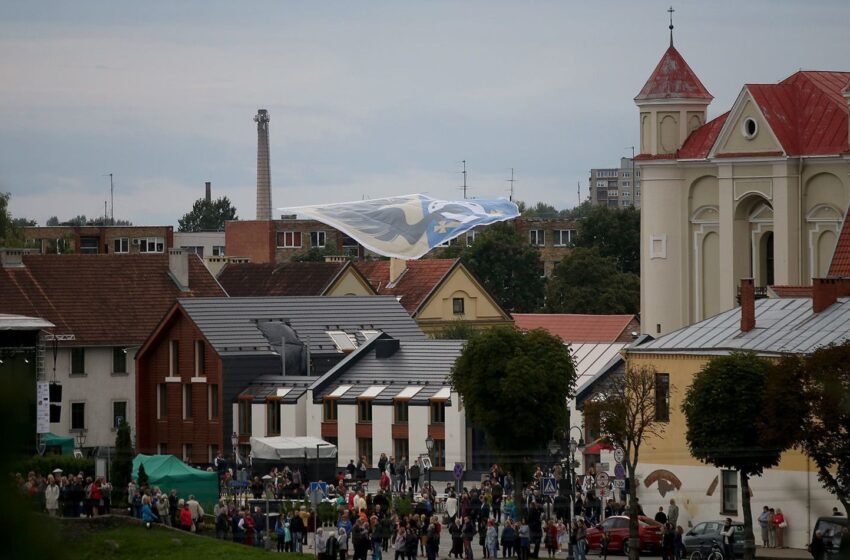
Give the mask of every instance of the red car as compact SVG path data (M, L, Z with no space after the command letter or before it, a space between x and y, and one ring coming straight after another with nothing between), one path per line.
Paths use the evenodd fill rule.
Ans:
M601 547L600 543L603 532L608 532L610 538L608 551L621 551L626 555L628 552L629 516L611 516L601 524L587 529L586 534L589 549L598 551ZM639 516L639 541L641 550L660 551L662 540L662 525L648 517Z

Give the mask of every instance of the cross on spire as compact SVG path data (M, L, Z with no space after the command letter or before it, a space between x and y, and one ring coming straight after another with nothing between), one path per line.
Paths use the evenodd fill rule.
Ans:
M675 11L671 5L667 11L669 14L670 22L669 26L670 34L670 47L673 47L673 31L674 27L673 22L673 14Z

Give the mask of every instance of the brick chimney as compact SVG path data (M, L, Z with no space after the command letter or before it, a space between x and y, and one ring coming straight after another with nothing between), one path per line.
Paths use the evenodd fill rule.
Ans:
M189 255L186 251L180 248L168 248L168 259L169 271L174 281L182 291L189 291L189 267L188 263Z
M741 332L748 332L754 329L756 324L755 317L755 295L754 280L750 278L741 279L740 290L741 318Z
M211 183L212 182L209 181L205 182L205 199L207 203L211 202Z
M271 220L271 199L269 149L269 139L268 130L270 118L267 109L259 109L253 120L257 123L258 141L257 156L256 219L266 221Z
M818 313L822 312L836 302L838 296L839 280L835 278L813 278L812 292L813 312Z
M394 284L401 276L407 268L406 260L395 258L390 258L389 280L389 284Z

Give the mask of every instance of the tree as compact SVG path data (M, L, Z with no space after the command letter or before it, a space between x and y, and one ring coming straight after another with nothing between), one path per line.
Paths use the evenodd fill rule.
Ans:
M524 217L529 217L550 219L559 217L559 211L552 205L542 202L538 202L532 207L524 208L522 215Z
M569 350L561 340L540 329L523 332L511 327L496 327L481 332L469 339L450 376L452 385L459 394L465 407L467 419L483 431L489 445L499 456L501 461L513 474L515 481L516 504L521 504L520 493L523 486L523 472L528 466L528 459L539 452L553 436L553 429L561 431L568 423L567 400L573 397L576 376Z
M807 409L803 419L803 435L800 440L804 451L816 465L819 479L826 489L835 496L844 506L846 514L850 516L850 341L840 345L823 348L804 358L796 357L786 361L788 373L804 380L803 396Z
M478 331L472 324L466 321L457 320L432 333L431 337L435 339L452 340L467 340L476 334Z
M505 309L511 312L533 312L539 308L542 300L544 286L538 249L526 244L511 223L498 223L485 228L477 237L475 243L465 251L462 258L464 263L482 282L487 289Z
M133 453L129 423L123 420L117 431L116 440L115 458L112 463L112 468L111 479L113 487L113 503L121 503L122 498L126 500L127 494L127 489L132 476L132 469Z
M630 527L628 547L629 559L636 560L639 556L639 541L637 485L635 478L636 469L639 463L641 446L651 437L661 437L666 429L665 415L659 413L668 403L656 403L656 370L652 367L628 367L622 375L611 378L589 402L585 403L584 410L585 419L598 418L600 431L603 437L623 449L628 482Z
M148 486L149 482L149 478L147 474L145 469L144 464L140 464L138 471L138 484L139 488L144 488Z
M45 225L48 226L59 226L60 224L59 220L57 216L52 216L46 221Z
M634 314L639 312L640 304L640 282L637 275L618 271L614 257L604 257L598 248L581 248L575 250L556 266L546 288L546 312L557 313L613 314Z
M13 218L8 208L9 201L11 198L11 193L5 192L0 192L0 246L9 247L16 247L23 246L25 243L23 236L22 227L30 225L35 225L35 222L24 218Z
M602 256L614 258L617 267L620 271L640 275L640 212L633 207L623 208L610 208L606 206L597 205L592 207L588 215L583 218L576 242L576 246L585 248L596 247Z
M179 219L179 226L178 231L183 232L210 231L223 231L227 220L237 220L236 211L227 197L222 197L210 202L206 198L197 199L193 205L192 210Z
M798 430L792 425L803 415L801 410L784 410L779 414L769 414L770 407L794 407L794 399L786 399L780 404L767 400L781 397L780 381L788 381L788 376L780 376L782 371L766 359L751 353L734 353L711 359L695 377L685 396L682 406L687 426L686 437L690 453L700 461L717 467L737 470L740 476L744 527L744 559L754 559L755 547L752 525L749 479L778 464L782 453L793 445ZM794 391L793 385L784 391Z

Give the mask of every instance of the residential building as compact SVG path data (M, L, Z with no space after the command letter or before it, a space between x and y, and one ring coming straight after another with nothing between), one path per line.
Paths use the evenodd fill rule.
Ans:
M192 463L209 463L217 450L229 450L231 433L237 434L243 455L247 455L251 434L267 433L259 416L252 416L249 398L240 400L239 395L256 380L273 379L306 387L373 337L384 332L400 340L421 341L426 337L394 297L335 297L305 297L197 298L179 299L146 340L136 357L137 447L143 453L174 453ZM284 416L281 433L301 432L296 416ZM293 397L277 393L284 401Z
M589 199L594 204L602 205L614 208L632 206L639 208L641 199L640 186L640 176L641 172L632 158L621 157L619 167L611 168L594 168L590 170L589 183Z
M433 333L453 324L457 321L463 321L475 327L485 327L514 324L512 318L489 293L471 271L458 259L430 259L412 260L388 259L390 260L358 261L354 266L369 282L377 294L395 296L426 333Z
M68 253L91 254L145 254L156 253L163 254L174 245L173 226L27 226L22 228L24 238L28 247L32 247L44 254Z
M284 217L279 220L236 220L226 222L225 230L226 236L226 255L238 257L246 257L253 263L270 263L291 261L293 257L306 253L312 249L361 259L365 254L364 249L350 237L330 226L314 220L304 220L293 217Z
M244 263L227 263L216 278L232 297L283 296L356 295L376 295L375 291L349 259L343 257L325 262Z
M227 261L224 257L226 257L225 231L219 231L178 232L173 233L174 242L174 246L196 254L198 255L215 276Z
M539 218L519 217L514 222L520 236L540 252L541 268L541 274L547 277L551 276L554 269L564 258L570 254L577 238L579 221L557 218Z
M129 421L133 428L136 402L134 358L137 350L178 297L215 296L223 299L226 294L197 257L178 249L170 249L167 254L138 255L42 255L28 253L24 250L0 249L0 310L40 318L56 325L49 333L56 343L50 343L43 356L45 379L63 385L60 419L51 423L51 431L61 437L85 433L86 448L114 446L115 427L119 417Z
M577 314L527 314L513 313L513 317L517 327L523 330L541 328L568 343L601 343L630 342L636 338L640 330L640 323L636 315L599 315Z
M709 120L707 110L713 98L672 43L636 98L640 122L640 155L636 156L642 175L641 266L641 317L644 331L657 337L735 307L739 280L752 277L759 289L772 285L811 285L812 278L826 276L842 219L850 202L850 176L848 172L848 115L850 72L800 71L775 84L744 84L731 109Z

